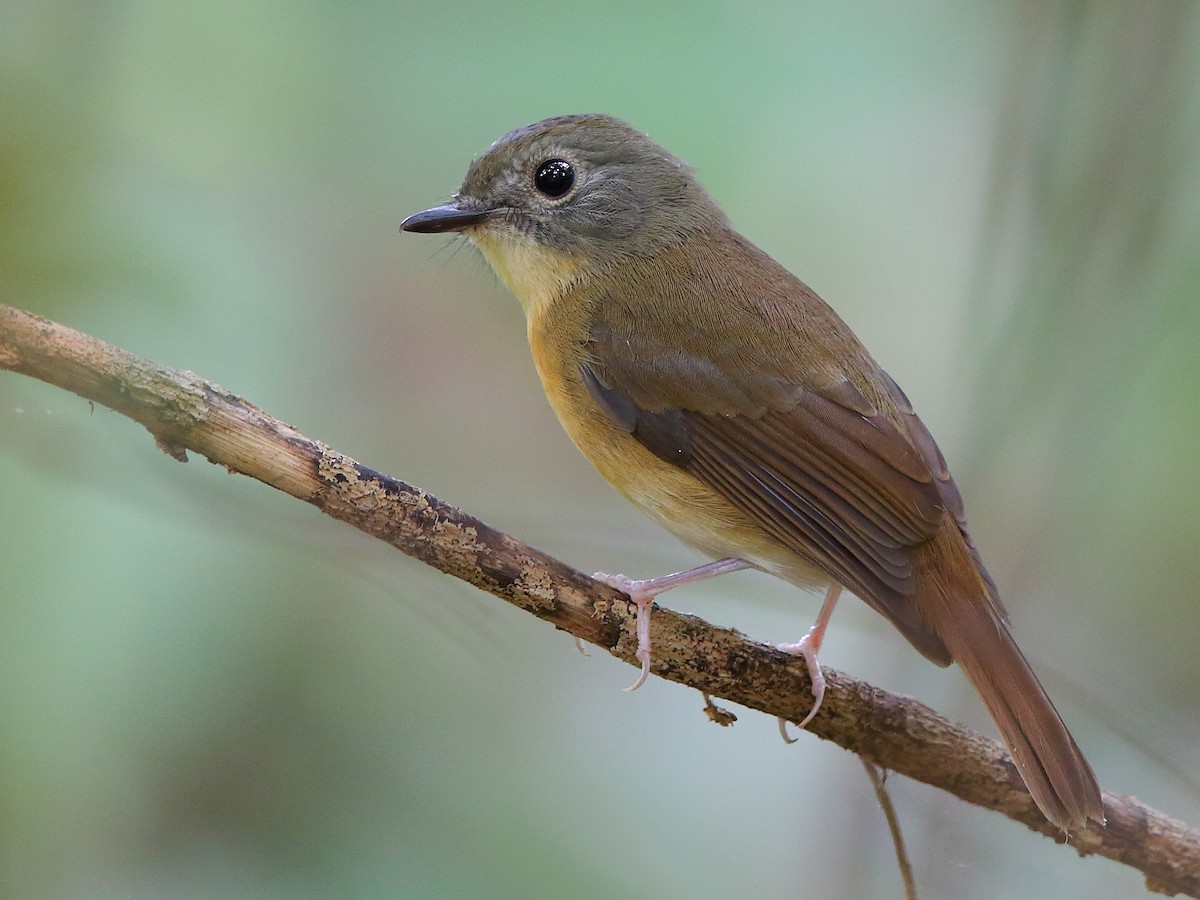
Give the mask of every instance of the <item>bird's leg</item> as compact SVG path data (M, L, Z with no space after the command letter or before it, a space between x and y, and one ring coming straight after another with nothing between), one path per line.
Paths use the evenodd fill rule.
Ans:
M657 595L674 588L710 577L749 568L751 564L738 558L726 558L684 571L643 580L633 580L624 575L609 575L605 573L596 573L593 578L628 594L637 607L636 631L638 644L635 656L641 662L642 668L639 677L626 691L636 690L645 682L650 672L651 648L649 629L652 604Z
M798 643L777 645L779 650L803 657L809 670L814 702L809 712L797 726L802 729L815 716L821 705L825 690L825 680L821 671L817 655L823 641L827 627L842 589L841 584L833 583L828 590L815 623L806 635ZM786 720L781 717L779 723L781 733L787 742L794 742L786 734Z

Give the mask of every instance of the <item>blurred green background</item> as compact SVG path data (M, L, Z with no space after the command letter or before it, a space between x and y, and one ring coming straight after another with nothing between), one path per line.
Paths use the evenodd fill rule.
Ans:
M510 128L554 114L602 110L626 118L691 163L740 228L829 299L908 392L948 455L1020 639L1107 787L1200 822L1198 718L1200 585L1200 6L1190 3L806 4L158 3L3 0L0 16L0 299L68 323L163 364L194 370L373 467L410 481L582 569L657 575L698 561L616 496L572 449L546 405L527 355L521 312L477 256L448 240L397 234L400 219L450 194L473 156ZM810 736L785 747L768 717L745 711L731 730L706 722L696 693L656 679L632 697L621 692L634 671L599 652L582 658L568 637L260 485L194 458L185 468L162 454L138 425L31 379L0 372L0 893L8 898L895 897L901 893L886 829L855 758ZM918 784L891 780L923 897L1136 897L1137 873L1072 851ZM960 673L930 667L862 603L839 608L823 661L994 732ZM770 641L794 639L810 624L819 600L762 576L743 573L668 595L666 602Z

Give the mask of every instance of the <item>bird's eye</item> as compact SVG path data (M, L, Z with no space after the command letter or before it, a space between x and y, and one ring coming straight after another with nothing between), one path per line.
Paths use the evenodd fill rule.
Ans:
M538 191L552 199L560 198L570 191L575 181L575 173L571 164L561 159L553 159L543 162L538 168L534 176L534 184Z

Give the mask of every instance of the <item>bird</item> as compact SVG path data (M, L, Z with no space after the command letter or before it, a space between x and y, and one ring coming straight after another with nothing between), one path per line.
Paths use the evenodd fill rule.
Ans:
M606 114L561 115L509 131L472 162L458 191L447 202L405 218L402 232L462 234L477 248L524 309L531 355L550 404L571 440L604 478L645 514L713 562L669 575L640 580L597 573L597 577L626 592L636 605L640 687L651 668L650 615L654 597L668 589L714 575L753 567L803 588L827 587L817 622L799 643L780 646L806 657L818 709L824 685L816 655L840 592L847 589L889 620L922 655L941 667L957 661L989 710L1034 801L1050 823L1068 832L1105 819L1096 777L1012 635L1006 610L969 534L962 499L941 452L907 397L832 308L802 281L737 231L688 165L626 122Z

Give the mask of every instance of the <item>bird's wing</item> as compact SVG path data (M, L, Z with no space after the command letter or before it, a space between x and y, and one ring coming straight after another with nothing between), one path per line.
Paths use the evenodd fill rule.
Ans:
M897 625L924 654L943 664L950 660L942 643L916 615L910 600L916 589L912 550L936 535L947 513L962 518L961 502L937 446L895 383L880 368L875 370L876 403L846 377L825 385L807 384L751 367L717 363L694 349L723 339L689 340L688 334L673 334L670 341L599 320L593 322L581 374L593 399L616 423L658 457L689 472L754 521L775 540L863 598ZM891 416L878 407L889 403Z

